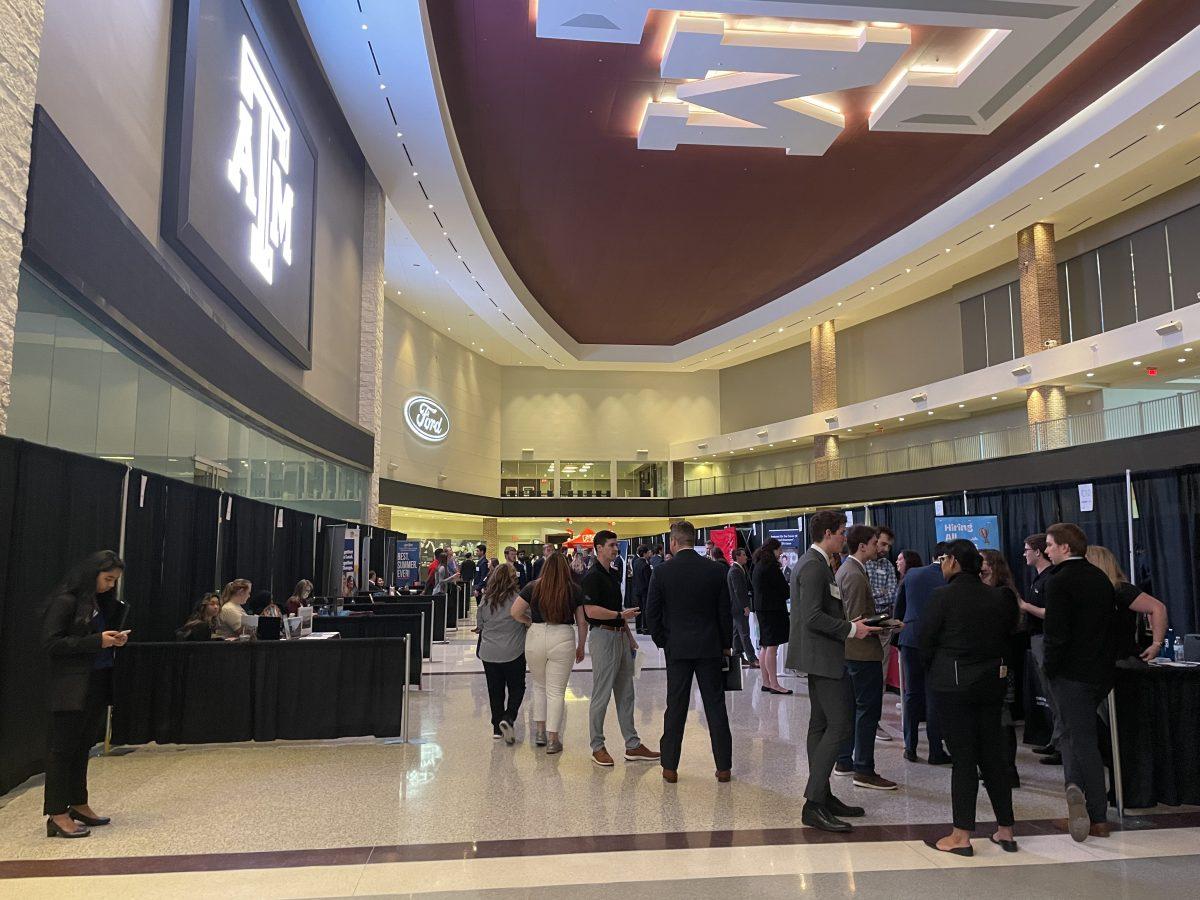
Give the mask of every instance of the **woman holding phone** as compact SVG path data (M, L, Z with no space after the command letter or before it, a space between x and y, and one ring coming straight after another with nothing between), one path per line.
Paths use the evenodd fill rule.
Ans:
M89 805L87 773L89 751L101 736L106 710L111 701L114 648L126 645L130 631L118 631L123 605L115 597L114 589L126 566L113 551L98 551L80 562L68 573L49 601L43 621L42 643L49 657L48 681L51 721L45 781L44 809L47 837L79 838L89 836L91 827L109 824L110 818L99 816Z

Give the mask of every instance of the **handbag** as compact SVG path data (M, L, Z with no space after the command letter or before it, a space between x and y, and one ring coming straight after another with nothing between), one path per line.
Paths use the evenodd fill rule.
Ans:
M742 671L740 660L730 656L723 657L724 691L739 691L743 689Z

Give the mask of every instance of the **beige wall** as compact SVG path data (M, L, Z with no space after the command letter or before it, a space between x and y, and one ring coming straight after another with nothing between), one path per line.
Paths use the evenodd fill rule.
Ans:
M36 101L43 106L124 212L189 285L202 306L262 362L347 419L356 420L363 213L363 160L344 123L335 129L304 102L299 83L324 83L312 64L300 72L292 59L281 59L282 76L294 82L288 98L302 113L318 147L317 206L313 266L313 369L306 371L281 355L199 280L159 236L172 0L47 0Z
M719 376L714 372L679 374L628 372L561 372L532 367L505 367L501 406L503 414L502 459L519 459L523 448L533 448L535 459L575 458L635 460L635 450L646 449L650 460L667 460L670 442L716 433L720 428Z
M422 323L393 302L387 302L385 312L383 367L383 419L380 477L463 492L497 497L499 491L500 451L501 367L468 350ZM424 394L438 401L447 411L452 426L447 440L433 445L411 434L404 421L403 406L413 394Z
M720 371L721 432L731 432L812 414L810 355L809 343L805 343L765 357Z

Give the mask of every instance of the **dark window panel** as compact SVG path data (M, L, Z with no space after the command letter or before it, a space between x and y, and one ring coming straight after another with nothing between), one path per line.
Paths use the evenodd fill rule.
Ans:
M1012 318L1014 351L1015 357L1024 356L1023 333L1021 315L1019 282L1015 282L1009 285L1009 293L1010 313Z
M1166 231L1162 222L1141 230L1132 235L1133 258L1138 320L1144 320L1169 312L1171 308L1171 288L1168 270Z
M1058 272L1061 342L1066 343L1073 340L1071 329L1071 319L1069 299L1068 272L1067 262L1058 263Z
M1127 238L1102 246L1098 251L1100 274L1102 288L1103 318L1104 331L1110 331L1132 323L1135 319L1133 287L1133 271L1130 254L1130 243Z
M987 337L987 354L988 366L1013 360L1012 325L1007 286L987 292L984 296Z
M985 328L984 297L980 295L960 303L964 372L975 371L987 367L987 349Z
M1100 292L1100 284L1097 267L1097 256L1092 252L1068 261L1066 265L1067 284L1070 292L1072 339L1078 340L1098 334L1102 331Z
M1167 226L1175 304L1175 309L1198 302L1200 292L1200 207L1194 207L1167 220Z

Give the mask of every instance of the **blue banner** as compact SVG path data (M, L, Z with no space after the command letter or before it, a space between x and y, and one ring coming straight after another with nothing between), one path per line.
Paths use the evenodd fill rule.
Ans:
M767 532L768 538L773 538L779 541L784 551L799 551L801 548L801 533L799 529L772 529Z
M999 549L1000 536L997 516L947 516L935 518L935 534L937 542L947 542L959 539L971 540L979 549Z
M396 570L395 587L399 589L421 584L420 566L421 546L420 541L410 540L397 540L396 545Z

